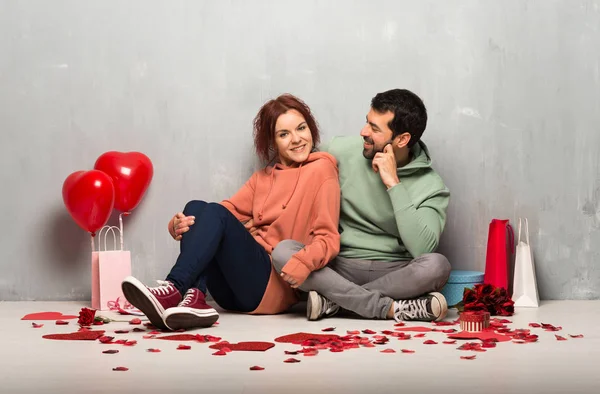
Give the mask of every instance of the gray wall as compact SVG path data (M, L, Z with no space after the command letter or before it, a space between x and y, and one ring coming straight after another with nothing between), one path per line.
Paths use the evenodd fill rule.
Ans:
M0 300L82 300L90 298L89 238L68 216L61 198L62 182L71 171L91 168L97 156L108 150L143 151L155 165L155 178L143 202L126 221L126 247L133 252L133 272L143 280L160 279L167 273L179 249L166 233L167 220L190 199L220 200L234 193L255 167L251 144L251 120L262 102L283 92L295 93L310 103L326 135L358 134L374 93L400 86L417 92L428 105L430 120L424 139L430 146L436 166L453 193L441 249L457 269L484 269L488 222L493 218L529 217L541 295L545 299L599 299L600 291L599 255L600 251L600 69L600 1L179 1L0 1L0 145L2 226L0 232Z

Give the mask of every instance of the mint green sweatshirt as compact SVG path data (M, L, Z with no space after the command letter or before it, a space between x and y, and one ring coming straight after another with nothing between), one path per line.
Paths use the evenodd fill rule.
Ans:
M331 153L338 161L341 196L340 231L341 235L340 256L348 258L388 261L409 260L426 253L434 252L438 246L440 237L445 225L447 209L450 193L439 175L432 169L430 156L425 144L421 141L412 148L412 161L405 166L397 169L399 184L387 190L379 175L373 171L370 160L364 158L362 154L363 146L363 137L334 137L326 146L321 144L320 149Z

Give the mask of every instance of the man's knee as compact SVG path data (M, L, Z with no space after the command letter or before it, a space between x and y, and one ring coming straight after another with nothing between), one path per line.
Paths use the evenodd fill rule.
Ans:
M441 290L447 282L449 278L451 270L451 266L448 259L444 255L437 253L432 253L422 256L426 258L426 264L431 274L431 278L435 285L437 291Z
M278 273L282 273L281 272L284 266L294 254L301 250L305 246L299 242L292 240L283 240L276 245L271 254L273 266Z

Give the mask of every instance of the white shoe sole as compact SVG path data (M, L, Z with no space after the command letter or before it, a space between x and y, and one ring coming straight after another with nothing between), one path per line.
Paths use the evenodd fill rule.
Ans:
M170 329L174 331L182 329L201 328L212 326L219 318L218 312L214 308L206 309L200 309L185 307L174 307L166 310L163 316L164 324Z
M153 325L158 328L163 330L168 329L164 322L162 317L165 311L161 304L156 298L146 287L142 282L131 276L124 278L121 286L124 295L127 301L143 312Z
M448 309L447 302L444 295L438 292L433 292L428 294L433 296L431 308L434 315L438 316L434 321L441 321L446 317ZM437 304L433 301L438 300Z
M308 295L307 304L307 319L310 321L314 321L318 320L320 314L321 302L320 297L316 291L309 291Z

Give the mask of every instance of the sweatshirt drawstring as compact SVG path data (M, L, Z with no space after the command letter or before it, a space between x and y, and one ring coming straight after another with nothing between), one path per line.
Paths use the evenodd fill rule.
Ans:
M294 187L293 186L292 192L287 200L285 204L282 205L282 209L286 209L286 208L293 196L298 185L302 166L304 163L303 161L299 166L297 176Z
M263 202L263 204L258 214L258 220L262 220L264 210L274 185L274 178L275 170L279 164L275 164L271 169L269 190L266 197ZM282 205L282 209L286 209L294 194L298 186L302 167L304 163L300 163L297 174L296 180L293 189L286 202Z
M274 165L271 170L270 179L270 185L269 190L261 208L259 212L258 213L258 220L262 220L262 218L266 203L270 195L273 188L274 180L275 166L277 165Z

